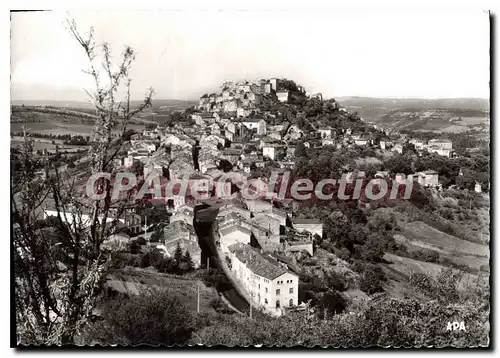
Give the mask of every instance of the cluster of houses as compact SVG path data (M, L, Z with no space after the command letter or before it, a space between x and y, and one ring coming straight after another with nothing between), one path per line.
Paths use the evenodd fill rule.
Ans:
M290 100L290 90L284 85L287 81L286 79L272 78L253 81L242 80L237 82L231 81L223 81L220 92L208 94L201 96L197 109L207 112L236 112L238 117L246 117L254 111L258 110L258 106L265 101L276 101L286 103ZM296 90L302 94L306 94L305 88L299 85ZM321 93L313 95L321 99Z
M143 233L143 229L141 216L135 213L132 208L121 210L112 207L107 214L105 219L103 215L98 216L97 220L101 224L105 221L109 225L113 225L115 233L109 236L103 243L103 249L108 249L117 251L122 250L127 250L131 241L131 238ZM80 230L84 230L89 229L92 222L91 212L87 209L72 210L71 208L66 208L66 211L57 211L54 207L47 199L41 209L41 214L44 219L51 217L57 218L60 217L66 225L74 225Z
M236 196L232 200L224 203L219 210L216 221L217 225L216 245L220 251L220 255L225 257L234 276L252 299L254 305L267 312L280 315L287 309L298 306L298 291L299 277L287 267L281 258L298 253L314 256L314 236L323 236L323 224L317 219L298 219L292 218L290 212L275 207L272 201L261 199L246 200Z
M118 159L118 164L129 168L136 160L144 163L144 177L155 171L170 180L181 179L208 182L215 180L223 174L222 161L229 162L232 171L250 178L254 171L264 168L267 162L272 161L281 169L293 168L295 163L295 149L300 141L306 147L316 147L333 146L337 148L357 146L369 146L402 153L405 142L413 144L418 151L425 151L449 157L454 155L451 141L434 139L427 143L391 133L385 137L390 139L377 141L373 133L321 126L305 130L286 121L277 121L274 113L259 110L259 104L267 98L284 102L288 101L288 92L280 89L280 79L272 78L267 80L234 82L226 80L222 85L221 92L202 96L195 112L191 114L194 125L187 127L177 124L170 128L158 128L131 136L131 146L126 157ZM236 243L246 244L269 253L303 251L313 254L312 241L307 235L300 237L301 232L321 234L321 230L305 229L298 222L292 227L294 239L283 240L286 214L280 216L279 211L267 202L265 210L255 208L255 203L231 204L221 207L219 225L220 245L223 252L230 252L229 247ZM189 250L194 260L199 264L199 248L196 243L191 216L185 214L202 201L187 193L174 193L167 201L167 207L173 211L173 220L165 230L165 251L170 254L179 242L184 249ZM426 187L439 187L438 173L431 170L412 174L409 178ZM375 176L381 179L388 179L388 173L380 172ZM361 172L356 174L356 178L363 177ZM299 91L305 92L302 86L298 86ZM321 98L321 94L309 97Z
M279 86L283 80L273 78L259 81L223 82L221 92L202 96L195 112L191 114L194 125L186 126L181 122L169 127L146 130L131 137L130 148L115 160L116 167L132 167L138 162L142 163L144 179L154 172L169 181L186 180L190 183L187 192L172 190L164 204L172 215L158 247L168 256L172 256L177 246L189 253L196 267L201 265L201 252L194 226L195 206L208 201L194 196L189 189L193 183L209 192L210 184L229 172L252 178L270 162L283 170L294 168L296 147L301 143L307 148L333 146L337 148L364 146L403 153L405 143L412 143L419 152L435 153L448 157L455 156L451 140L436 139L425 142L398 135L385 135L386 140L377 140L374 133L321 126L306 130L285 120L277 121L275 113L259 110L259 104L267 100L288 102L290 92ZM216 221L216 246L229 262L230 269L252 299L253 304L269 312L281 314L285 308L298 306L298 290L299 278L280 258L299 253L314 256L314 237L323 235L323 225L316 219L293 218L285 203L279 208L270 200L261 198L249 200L234 194L231 200L226 200L221 204ZM426 187L439 187L439 177L437 172L429 170L412 174L406 178L396 174L396 180L410 179ZM142 232L141 219L137 214L128 213L119 220L132 236ZM125 247L128 243L126 236L117 234L109 238L106 243L112 246ZM364 178L364 172L350 172L348 179ZM388 179L389 172L379 171L374 178ZM303 86L296 86L299 92L305 93ZM321 94L308 96L321 99ZM58 214L49 210L47 216Z

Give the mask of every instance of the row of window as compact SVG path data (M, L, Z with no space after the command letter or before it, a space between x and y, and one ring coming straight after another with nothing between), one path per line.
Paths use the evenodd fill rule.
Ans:
M280 300L276 300L276 308L280 308ZM293 306L293 299L290 299L289 302L289 306ZM268 304L268 301L266 297L264 300L265 305L266 304ZM259 297L259 301L260 303L260 299Z
M260 280L261 278L260 276L253 274L253 276L256 280ZM263 280L265 283L269 283L270 281L267 279L263 278Z
M287 280L286 283L288 284L293 283L293 280ZM277 281L277 284L282 284L285 282L283 281Z
M290 294L294 293L294 290L292 286L290 289L289 287L289 292ZM276 291L276 295L280 295L280 291L281 293L280 289L277 289ZM268 293L268 289L269 288L265 287L265 293ZM258 284L258 288L260 291L260 284Z
M294 291L293 288L289 288L289 292L291 295ZM276 295L280 295L280 289L277 289L276 291ZM266 291L267 293L267 289L266 287Z

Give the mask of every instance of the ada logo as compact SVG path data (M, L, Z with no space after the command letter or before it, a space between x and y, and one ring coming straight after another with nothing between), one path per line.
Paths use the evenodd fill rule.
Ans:
M464 331L466 330L465 326L464 321L459 322L453 321L455 322L448 322L447 325L446 330L449 331L454 331L458 330L460 331Z

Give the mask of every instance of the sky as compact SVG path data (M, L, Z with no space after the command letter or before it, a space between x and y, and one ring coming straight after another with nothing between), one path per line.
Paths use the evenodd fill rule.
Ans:
M216 91L224 80L256 79L275 77L285 77L303 85L310 92L321 92L325 98L348 96L445 98L458 97L476 97L489 98L489 17L485 11L456 10L431 12L427 10L325 11L312 10L246 11L139 11L135 10L81 11L69 13L76 21L81 32L86 32L93 25L98 43L109 42L117 60L124 45L131 45L138 53L132 69L132 98L141 99L149 85L155 89L155 99L196 99L203 93ZM70 35L63 20L69 15L64 12L23 12L11 14L11 99L16 100L86 100L85 88L92 88L89 76L82 72L89 66L83 50Z

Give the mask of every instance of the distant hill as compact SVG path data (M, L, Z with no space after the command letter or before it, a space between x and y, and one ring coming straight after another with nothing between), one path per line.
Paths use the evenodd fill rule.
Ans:
M445 98L441 99L393 98L349 97L342 97L337 99L340 105L351 111L357 112L366 121L375 123L385 128L392 128L398 130L404 129L425 131L448 132L460 132L470 129L486 130L489 125L489 100L480 98Z
M62 101L56 100L11 100L11 105L18 106L24 105L27 106L48 106L64 108L74 108L89 109L93 107L91 103L87 101L70 101L60 100Z
M92 109L93 105L88 101L77 101L55 100L12 100L11 105L39 106L49 106L66 108L81 109ZM163 107L186 108L190 107L196 104L196 101L181 100L173 99L157 99L153 98L153 109ZM138 105L143 101L139 100L132 100L132 105Z

